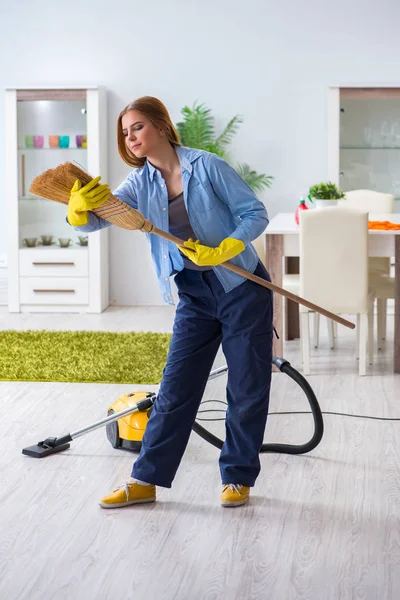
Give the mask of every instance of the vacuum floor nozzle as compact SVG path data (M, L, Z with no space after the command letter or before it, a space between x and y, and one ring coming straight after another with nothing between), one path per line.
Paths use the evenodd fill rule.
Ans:
M22 453L31 457L40 458L69 449L70 445L69 443L53 447L43 444L43 442L39 442L38 444L27 447L22 450Z

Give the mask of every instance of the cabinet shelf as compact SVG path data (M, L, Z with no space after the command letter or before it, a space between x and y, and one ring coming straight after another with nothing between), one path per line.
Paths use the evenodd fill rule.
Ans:
M83 246L78 242L73 242L70 246L66 247L60 247L57 243L49 245L44 245L40 243L33 247L29 247L20 244L19 249L21 251L27 252L38 251L42 252L43 251L47 252L51 251L64 252L69 252L77 250L83 252L88 252L89 245Z
M19 201L23 200L27 200L29 201L33 200L38 201L36 200L42 201L46 200L46 202L50 202L44 198L36 196L32 196L26 195L24 196L19 196L18 199Z
M396 147L397 146L387 147L383 147L359 146L342 146L341 145L340 150L400 150L400 146Z
M87 151L87 148L82 148L73 146L73 147L64 148L58 147L52 148L48 147L40 148L34 148L18 147L18 151L21 152L40 152L53 151L51 152L58 151Z

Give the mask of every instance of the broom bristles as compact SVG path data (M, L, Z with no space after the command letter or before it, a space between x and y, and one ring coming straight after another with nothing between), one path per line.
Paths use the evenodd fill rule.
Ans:
M49 169L34 179L30 187L30 192L41 197L68 205L72 187L78 178L84 186L93 179L88 173L73 163L68 162L58 166L54 169ZM145 219L141 213L123 202L111 194L109 198L101 207L92 210L98 216L125 229L133 230L138 229L148 232L152 230L153 226L151 222Z
M84 171L78 168L75 173L70 167L74 167L73 163L64 163L56 168L47 170L33 180L29 191L34 194L50 200L56 201L68 204L70 196L70 191L74 184L76 179L80 179L84 186L91 178ZM84 181L83 175L88 179Z

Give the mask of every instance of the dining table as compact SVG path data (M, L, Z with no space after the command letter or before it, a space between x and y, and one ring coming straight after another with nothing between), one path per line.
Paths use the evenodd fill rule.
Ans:
M269 272L273 283L282 288L283 273L298 271L300 251L299 240L299 226L295 221L294 213L278 213L270 221L265 231L265 254L263 261ZM393 373L400 373L400 229L369 229L368 242L368 256L373 257L389 257L394 260L395 291L394 296L395 311L394 318L394 348ZM298 310L291 300L285 303L287 310L285 316L283 312L283 295L274 294L274 325L280 337L274 336L273 349L274 356L283 357L284 340L282 336L283 326L283 319L286 318L286 338L291 339L299 336L298 329ZM400 213L369 213L369 221L389 222L400 225Z

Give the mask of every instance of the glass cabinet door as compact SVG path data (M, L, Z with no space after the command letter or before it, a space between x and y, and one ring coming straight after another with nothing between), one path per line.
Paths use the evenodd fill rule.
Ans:
M385 193L390 193L395 196L397 206L400 199L400 89L395 89L350 90L342 89L340 93L340 186L346 191L358 189L368 189Z
M50 94L43 91L21 92L17 93L17 132L18 154L18 201L19 247L28 249L35 248L60 248L64 250L87 247L88 236L80 236L66 221L67 209L65 205L34 196L29 190L32 180L45 171L66 162L74 162L87 170L87 148L90 143L87 136L87 121L86 90L65 91L61 90L55 94Z

